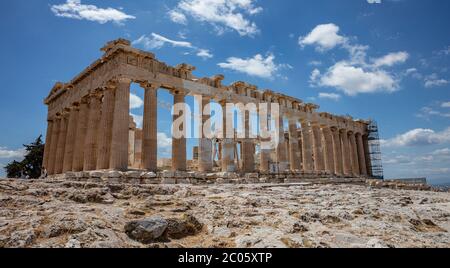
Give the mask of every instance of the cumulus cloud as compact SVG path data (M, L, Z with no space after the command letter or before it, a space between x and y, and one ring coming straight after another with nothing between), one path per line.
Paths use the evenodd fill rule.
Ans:
M409 54L408 53L403 51L403 52L390 53L380 58L376 59L373 60L373 64L375 67L388 66L392 66L399 63L403 63L409 58Z
M450 127L440 132L437 132L433 130L429 129L424 129L420 128L409 131L403 134L401 134L391 139L381 141L381 144L386 147L402 147L421 146L441 144L450 142Z
M300 46L304 47L308 45L314 46L318 51L323 52L338 47L347 51L349 55L348 59L339 61L322 73L318 68L314 69L310 77L311 86L329 87L333 87L345 93L346 95L353 96L364 93L385 92L393 92L398 90L400 77L395 75L385 68L398 64L403 63L409 58L409 54L405 51L390 53L379 58L375 58L368 61L367 56L368 46L352 43L351 39L339 33L340 29L337 25L331 23L316 26L309 34L304 37L300 37L299 42Z
M322 99L329 99L335 101L339 101L341 97L339 94L333 93L319 93L319 98Z
M204 59L214 58L213 57L213 56L210 52L209 50L205 49L199 49L196 55Z
M144 103L142 99L138 96L133 93L130 93L130 109L137 109L142 107Z
M157 139L158 147L163 148L170 148L172 145L172 138L170 138L164 133L157 133Z
M187 15L198 21L212 24L214 26L218 33L223 33L224 30L229 29L237 31L242 36L253 36L259 32L257 25L249 20L246 15L254 15L261 12L263 8L255 6L255 0L181 0L175 8L169 12L171 20L177 23L185 24Z
M324 24L316 26L308 35L299 38L299 44L303 47L307 45L317 45L317 50L321 51L325 51L347 42L347 38L342 36L338 34L340 29L337 25L331 23L329 24Z
M272 78L277 75L278 71L283 68L290 68L290 66L283 64L276 64L274 61L276 57L270 53L265 57L260 54L258 54L251 58L247 58L243 59L242 58L232 57L228 58L226 62L220 63L218 65L223 68L232 70L247 74L251 76L255 76L263 78Z
M368 0L366 1L370 4L381 4L382 2L382 0Z
M163 47L168 44L174 47L178 47L190 49L196 51L196 55L204 59L212 58L213 54L208 50L199 48L195 46L191 43L187 41L176 41L152 32L150 36L144 35L137 39L132 42L133 45L139 45L144 47L145 49L150 50L155 49L159 49Z
M130 19L135 19L136 17L127 14L120 10L109 7L107 8L100 8L94 5L86 5L81 3L81 0L67 0L67 2L63 4L57 5L52 5L51 10L56 16L61 17L81 20L85 20L97 22L101 24L104 24L108 22L122 23Z
M0 159L16 159L23 158L25 154L25 149L11 150L5 147L0 147Z
M324 75L320 77L319 86L325 86L334 87L342 91L349 96L354 96L362 93L385 92L394 92L398 87L397 81L388 72L381 70L367 70L362 67L354 66L347 62L343 61L336 64L328 69L328 70Z

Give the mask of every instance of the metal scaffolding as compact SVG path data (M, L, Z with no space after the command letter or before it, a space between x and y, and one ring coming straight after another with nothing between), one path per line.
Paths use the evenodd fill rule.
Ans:
M379 131L377 122L372 120L368 127L368 139L370 160L370 168L372 177L379 179L384 179L384 175L382 159L381 148L380 144Z

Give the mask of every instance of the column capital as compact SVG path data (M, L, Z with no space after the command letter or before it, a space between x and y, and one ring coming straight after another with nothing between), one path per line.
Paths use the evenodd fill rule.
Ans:
M173 88L175 89L171 89L170 92L173 95L187 95L187 91L183 89L177 88Z
M159 88L161 86L158 84L151 83L147 81L143 81L145 82L140 82L139 84L143 89L148 90L155 90Z

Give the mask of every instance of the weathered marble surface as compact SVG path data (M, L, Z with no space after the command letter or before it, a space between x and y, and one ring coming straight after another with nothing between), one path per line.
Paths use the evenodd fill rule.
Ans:
M450 193L425 192L385 189L373 189L369 187L356 185L311 185L268 184L248 185L132 185L61 181L51 183L1 180L0 185L0 247L450 247ZM130 239L125 232L124 226L129 222L155 216L165 219L185 218L193 216L204 226L198 234L187 234L185 238L167 240L145 245Z

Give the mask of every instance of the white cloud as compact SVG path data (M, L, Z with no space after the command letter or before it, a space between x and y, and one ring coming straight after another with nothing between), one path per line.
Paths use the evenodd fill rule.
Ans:
M422 129L420 128L409 131L403 134L397 136L391 139L381 141L381 144L386 147L401 147L420 146L441 144L450 142L450 127L440 132L436 132L430 129Z
M204 59L212 58L213 54L208 50L199 48L195 46L191 43L187 41L178 41L167 38L161 35L152 32L150 36L143 35L139 38L131 43L134 45L139 45L143 46L146 50L158 49L162 48L164 45L169 44L175 47L179 47L184 48L191 49L196 51L196 55Z
M269 53L265 59L260 53L256 55L252 58L248 58L244 59L235 57L231 57L227 59L227 62L217 64L222 68L234 70L240 72L245 73L251 76L255 76L265 78L273 78L280 69L285 68L291 68L290 66L283 64L277 64L274 62L275 58L274 54Z
M168 14L170 18L173 22L185 25L187 24L187 20L186 16L182 13L175 10L172 10L168 12Z
M339 34L339 27L331 23L316 26L306 37L300 37L299 44L303 47L307 45L315 46L318 51L323 52L338 47L347 50L349 57L348 59L339 61L329 68L322 74L319 69L314 69L311 75L310 80L310 86L333 87L345 93L346 95L353 96L364 93L385 92L391 93L399 89L399 84L401 76L395 75L387 71L382 67L388 67L396 64L403 63L409 58L409 53L402 51L403 52L390 53L382 57L376 59L372 59L370 64L367 61L367 56L368 46L352 43L350 38Z
M335 101L339 101L341 97L339 94L333 93L319 93L319 98L322 99L329 99Z
M390 53L380 58L372 60L375 67L388 66L392 66L399 63L403 63L409 58L409 54L408 53L403 51L403 52Z
M213 58L213 56L210 52L209 50L205 49L199 49L196 55L204 59Z
M212 24L219 33L221 33L226 29L231 29L237 31L242 36L253 36L259 32L257 25L246 18L245 13L249 15L254 15L261 12L263 8L254 6L255 0L180 0L176 8L170 12L175 14L176 20L174 20L171 15L172 21L182 24L183 20L180 14L188 15L194 18L195 20Z
M137 109L142 107L144 103L142 99L138 96L133 93L131 93L130 96L130 109Z
M433 74L428 76L425 78L425 83L424 85L426 88L439 87L447 85L450 83L450 81L449 81L445 79L439 78L437 74Z
M441 107L444 108L450 108L450 102L445 102L441 104Z
M450 118L450 113L446 113L444 112L438 111L430 107L423 107L417 115L417 117L422 118L429 120L431 116L438 116Z
M337 46L337 45L341 45L347 42L347 38L342 36L338 34L339 30L338 26L332 23L328 24L324 24L316 26L309 34L304 37L299 37L299 44L303 47L307 45L317 45L317 50L321 51L325 51L333 48Z
M192 44L190 42L182 41L175 41L155 33L152 33L150 38L145 35L143 35L138 39L132 42L133 45L141 45L145 48L150 50L151 49L159 49L163 47L166 43L170 44L175 47L193 48Z
M172 138L170 138L164 133L157 133L157 139L158 147L163 148L170 148L172 145Z
M16 159L23 158L25 154L25 150L23 149L14 150L10 150L5 147L0 147L0 159Z
M317 83L320 86L325 86L334 87L348 95L353 96L363 93L386 92L395 92L398 88L398 82L394 79L392 75L383 70L367 70L362 67L354 66L347 62L342 61L329 68L325 74L321 76Z
M366 1L370 4L381 4L382 2L382 0L368 0Z
M102 24L109 22L121 23L129 19L135 19L136 17L129 15L125 13L120 10L109 7L107 8L100 8L94 5L87 5L81 4L81 0L67 0L66 4L54 5L51 6L51 10L56 16L61 17L74 19L85 20L93 21Z

